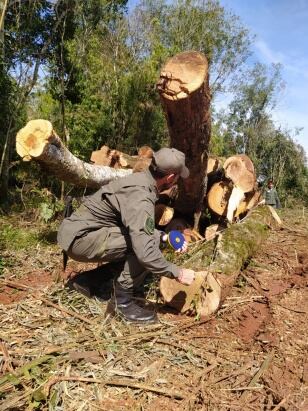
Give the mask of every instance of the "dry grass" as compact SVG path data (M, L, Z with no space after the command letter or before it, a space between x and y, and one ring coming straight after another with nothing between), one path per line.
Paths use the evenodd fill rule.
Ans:
M272 233L270 239L253 259L222 308L213 318L202 321L161 311L159 324L146 327L132 326L105 316L106 304L64 288L60 281L39 288L26 284L30 288L23 292L23 299L7 305L0 305L0 410L126 410L286 410L304 410L308 379L307 348L308 335L307 328L307 274L298 275L301 281L296 284L294 270L301 265L299 258L307 250L308 228L307 216L300 210L297 214L285 212L286 225L284 230ZM23 272L29 272L36 264L35 255L32 261L26 259L14 272L11 267L6 268L3 278L11 280L10 289L18 293L23 283ZM52 272L59 262L60 254L52 245L39 251L42 272ZM251 335L244 330L249 309L253 310L255 306L267 308L257 328ZM257 320L258 312L252 311L252 319ZM279 282L283 282L288 287L283 291Z

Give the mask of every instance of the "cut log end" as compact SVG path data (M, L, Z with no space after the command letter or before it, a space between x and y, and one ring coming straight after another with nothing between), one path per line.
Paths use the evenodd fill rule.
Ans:
M160 290L165 303L174 308L178 311L183 313L188 311L191 308L195 308L198 313L203 316L209 315L215 312L219 306L221 298L221 286L219 281L215 278L213 274L206 271L195 272L195 281L189 286L181 284L177 280L164 277L161 278L160 285ZM199 292L202 288L202 293Z
M232 181L234 185L241 189L244 193L252 191L255 187L256 181L253 163L248 156L244 155L236 155L228 158L225 162L223 166L225 172L225 176Z
M160 226L165 226L170 223L171 219L172 220L174 213L174 209L163 204L157 204L155 207L155 223Z
M169 100L178 100L187 98L192 93L200 88L204 81L208 71L208 65L207 60L203 54L193 51L180 53L168 60L161 72L160 79L157 85L157 89L163 97Z
M55 135L52 125L49 121L41 119L32 120L27 123L27 125L18 132L16 138L16 150L18 154L22 157L24 161L29 161L33 158L39 157L42 153L46 145L49 141L51 136Z
M227 212L228 203L232 190L232 184L226 181L221 181L214 184L211 188L207 196L207 200L208 206L214 213L221 216L225 216Z
M212 173L217 172L222 166L220 159L217 157L210 156L212 157L208 157L207 168L207 175L211 174Z

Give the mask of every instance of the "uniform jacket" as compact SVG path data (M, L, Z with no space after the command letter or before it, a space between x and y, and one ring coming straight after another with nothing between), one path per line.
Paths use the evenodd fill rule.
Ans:
M264 193L265 203L269 205L276 207L274 208L279 208L281 207L277 192L275 188L266 188Z
M118 227L123 228L130 237L133 251L145 269L155 274L163 274L170 273L177 277L179 274L179 268L166 260L159 249L157 241L157 231L154 233L154 221L155 203L158 198L158 193L155 180L152 176L148 169L144 172L134 173L130 175L113 181L102 187L93 195L86 197L81 206L69 217L63 220L58 232L58 243L66 252L76 237L81 237L91 231L99 229L103 227Z

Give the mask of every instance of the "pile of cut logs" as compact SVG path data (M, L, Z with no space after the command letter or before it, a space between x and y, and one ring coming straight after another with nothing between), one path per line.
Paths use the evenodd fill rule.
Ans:
M183 218L174 218L175 211L171 206L177 195L177 188L162 192L155 211L156 214L155 219L157 226L164 227L167 232L171 230L179 230L183 232L188 242L195 241L205 238L209 240L213 238L216 232L226 222L231 223L236 222L243 217L253 208L261 202L261 193L258 189L254 167L252 162L247 155L240 154L229 157L223 163L221 159L209 155L207 169L207 192L204 198L204 205L215 218L219 220L220 224L210 225L203 234L190 226L188 221ZM116 150L112 150L104 145L100 150L92 152L91 161L97 165L113 167L117 169L126 168L132 168L133 172L143 171L149 166L153 152L151 148L147 146L141 147L138 152L138 156L131 156Z

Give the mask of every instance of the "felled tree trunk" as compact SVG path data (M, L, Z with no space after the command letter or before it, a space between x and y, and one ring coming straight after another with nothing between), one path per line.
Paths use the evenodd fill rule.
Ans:
M105 166L98 166L87 163L74 156L64 145L54 130L52 124L46 120L33 120L28 122L26 126L19 131L16 137L16 148L17 152L25 162L33 160L43 165L45 169L49 170L55 177L79 187L99 188L101 186L116 178L130 174L133 170L126 170L116 169Z
M210 111L210 96L207 58L199 52L190 51L178 54L169 60L161 71L160 79L157 85L168 126L170 138L170 146L184 152L186 156L186 163L190 171L190 177L183 182L179 183L179 194L174 207L183 214L192 214L201 210L206 189L207 154L210 135L211 122Z
M244 263L251 257L264 241L268 235L268 228L277 228L282 223L273 208L266 206L259 206L241 223L232 225L219 234L215 240L193 244L186 257L182 257L181 265L196 271L196 279L192 285L188 286L182 285L174 279L170 279L166 277L162 277L160 284L160 290L163 298L166 303L181 312L185 312L191 309L195 310L200 316L208 315L216 311L224 299L228 294L230 289L234 284Z

